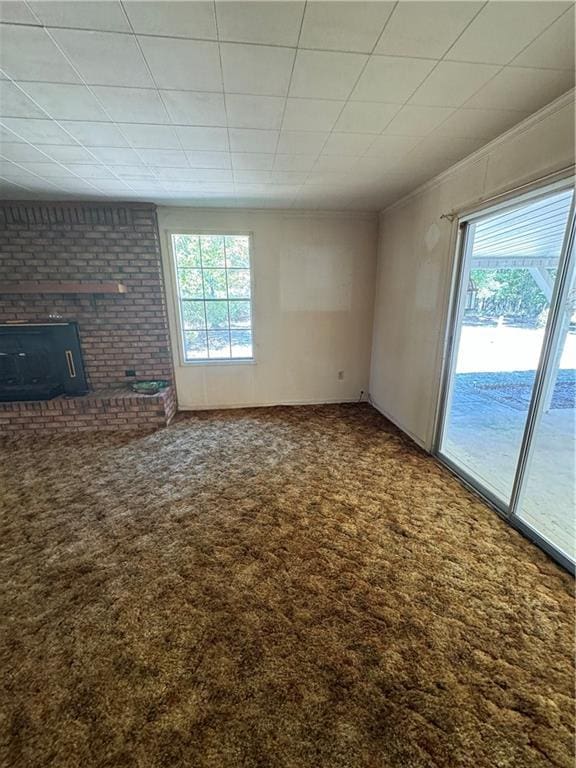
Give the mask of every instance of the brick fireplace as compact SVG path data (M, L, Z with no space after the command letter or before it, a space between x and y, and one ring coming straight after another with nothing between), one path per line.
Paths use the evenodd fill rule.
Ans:
M176 409L171 356L155 206L147 204L47 203L0 203L0 324L19 322L30 323L77 322L89 393L83 396L62 395L49 400L0 403L0 432L14 433L24 430L152 429L168 424ZM136 379L163 379L171 384L157 395L138 395L130 391L129 384Z

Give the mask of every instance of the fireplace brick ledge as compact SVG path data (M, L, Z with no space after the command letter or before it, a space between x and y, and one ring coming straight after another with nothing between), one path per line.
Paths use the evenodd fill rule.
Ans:
M46 431L54 432L61 431L79 432L88 431L152 431L168 425L176 412L176 400L174 388L170 386L155 395L144 395L136 393L127 388L117 388L111 387L76 397L62 395L50 400L9 402L0 403L0 435L13 435L27 431L41 432Z

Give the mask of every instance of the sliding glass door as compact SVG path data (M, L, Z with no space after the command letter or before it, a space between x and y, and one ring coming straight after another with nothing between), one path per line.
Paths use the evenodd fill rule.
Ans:
M436 449L442 460L519 525L532 531L567 559L574 561L574 403L576 343L575 307L572 260L569 236L573 223L573 188L555 188L460 221L461 241L457 286L452 319L450 352Z

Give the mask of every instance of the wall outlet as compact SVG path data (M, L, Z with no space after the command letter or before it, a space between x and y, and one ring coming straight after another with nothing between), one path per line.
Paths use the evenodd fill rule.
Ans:
M126 370L125 371L125 376L128 377L136 377L136 371L133 369L128 369Z
M344 371L342 370L340 371L338 371L338 380L343 380L344 378Z

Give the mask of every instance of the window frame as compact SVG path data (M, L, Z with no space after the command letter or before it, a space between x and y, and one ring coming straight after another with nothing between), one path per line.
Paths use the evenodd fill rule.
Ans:
M236 365L256 365L255 311L254 313L255 297L254 261L254 239L253 232L226 228L212 229L183 227L181 228L172 228L165 231L170 258L170 274L172 285L172 296L175 303L175 312L176 328L178 335L178 357L179 365L183 367L191 366ZM191 360L186 358L184 330L184 324L182 314L182 302L180 296L177 260L175 250L173 246L173 239L174 235L195 236L209 235L216 236L236 236L247 237L249 241L250 302L252 345L252 356L241 358L202 358Z

